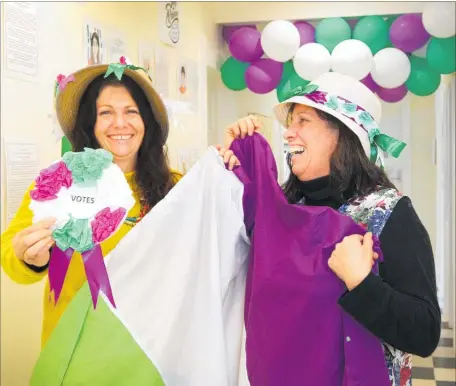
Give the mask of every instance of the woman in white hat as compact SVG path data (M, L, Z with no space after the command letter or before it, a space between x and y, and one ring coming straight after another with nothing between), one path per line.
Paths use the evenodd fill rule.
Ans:
M330 269L346 284L347 292L338 300L341 307L382 341L391 383L395 386L407 386L411 379L411 353L425 357L431 355L438 343L440 335L441 317L436 291L435 265L429 236L414 209L409 198L400 194L383 171L383 153L397 157L406 144L381 133L376 123L380 121L381 105L376 96L364 85L348 76L331 72L322 75L306 87L299 86L288 91L288 98L274 108L275 116L286 129L284 136L290 146L289 163L291 171L290 176L283 186L284 193L291 204L331 207L351 217L369 231L364 238L357 235L347 237L337 246L328 262ZM238 121L226 129L226 143L221 152L227 159L233 155L231 150L226 151L235 138L252 134L262 126L255 117L249 116ZM384 260L380 265L380 275L376 276L371 271L373 262L376 257L372 251L363 252L363 242L372 238L372 233L380 239Z

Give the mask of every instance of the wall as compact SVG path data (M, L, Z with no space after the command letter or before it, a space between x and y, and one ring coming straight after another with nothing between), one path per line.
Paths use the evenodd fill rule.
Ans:
M37 143L39 147L40 166L44 167L59 157L60 146L52 135L52 122L48 116L52 111L52 98L54 81L59 73L68 74L83 66L83 20L92 20L102 26L105 36L115 31L122 34L126 43L126 56L136 63L138 59L138 41L145 40L158 44L157 3L152 2L142 3L50 2L37 4L39 19L39 75L36 82L26 82L6 77L2 71L1 84L1 126L3 135L13 135L17 138L25 138ZM29 286L15 285L2 271L1 287L1 386L24 386L28 384L32 368L39 353L42 314L41 305L44 282ZM181 3L181 37L180 54L198 61L201 83L200 102L201 110L198 116L180 118L185 125L185 131L171 130L169 141L171 163L176 167L177 159L177 149L185 144L197 148L200 154L207 148L206 93L206 66L216 66L216 26L209 22L208 8L202 3ZM2 158L1 200L2 208L6 205L4 158ZM173 77L177 51L172 57ZM2 210L2 231L5 226L5 214Z
M435 234L436 222L435 209L436 185L436 169L434 148L435 132L435 95L425 97L411 97L411 127L412 133L410 145L412 149L412 158L411 162L412 166L412 190L411 197L415 208L418 214L428 231L435 251Z
M244 1L240 2L211 2L214 21L218 23L230 24L268 21L279 19L297 20L301 19L310 20L328 17L352 16L381 15L422 12L426 4L425 2L347 2L343 1L339 2L268 2L267 5L255 2Z

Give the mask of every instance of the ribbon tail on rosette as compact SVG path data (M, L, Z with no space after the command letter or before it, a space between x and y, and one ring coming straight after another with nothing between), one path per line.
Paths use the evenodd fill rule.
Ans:
M57 246L54 246L52 249L49 264L49 272L48 274L50 287L50 291L54 293L54 298L55 304L57 303L61 293L71 258L74 252L73 248L68 248L64 251Z
M103 257L101 248L99 244L97 244L91 249L82 253L85 270L93 302L94 308L96 308L98 297L100 290L106 295L113 307L116 307L114 300L110 283Z

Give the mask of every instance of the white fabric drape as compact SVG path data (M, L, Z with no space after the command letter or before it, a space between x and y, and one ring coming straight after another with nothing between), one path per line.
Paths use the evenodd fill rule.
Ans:
M243 185L232 172L226 170L222 160L214 148L209 148L205 155L178 184L119 244L107 258L107 267L117 307L112 310L127 328L138 344L156 366L167 386L247 386L243 338L245 289L248 253L250 248L243 220Z

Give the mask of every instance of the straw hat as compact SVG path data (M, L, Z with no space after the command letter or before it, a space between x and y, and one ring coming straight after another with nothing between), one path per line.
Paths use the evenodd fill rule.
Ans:
M124 75L129 77L138 84L146 96L155 117L167 138L169 130L169 126L167 112L164 104L161 98L152 85L152 80L144 69L128 64L123 56L118 63L108 64L94 65L86 67L68 76L59 75L55 88L55 106L58 121L65 135L71 140L71 133L74 128L81 98L92 81L99 76L105 74L105 76L112 74L119 79Z
M288 117L291 104L299 104L306 105L325 112L335 117L341 121L357 135L366 153L370 157L371 161L383 165L383 152L397 158L406 144L382 133L378 127L381 117L381 103L373 92L362 83L349 76L334 72L329 72L321 75L306 86L298 86L286 91L286 100L274 107L274 114L283 127L288 127Z

